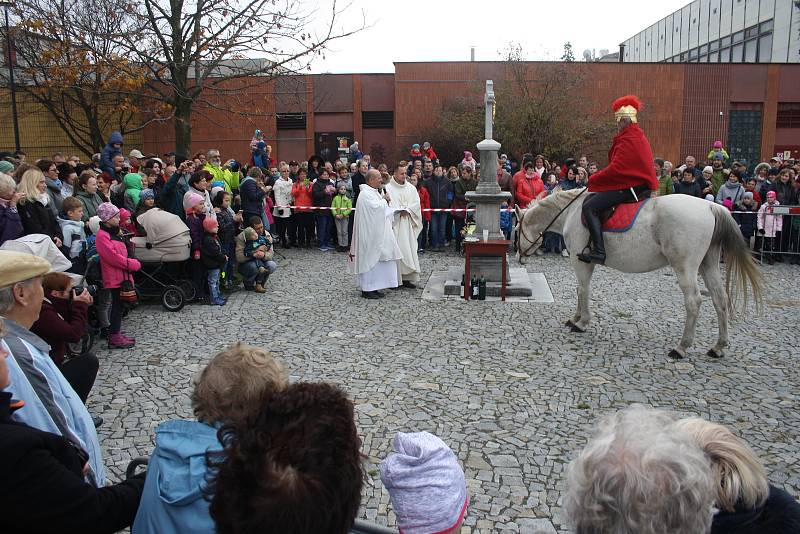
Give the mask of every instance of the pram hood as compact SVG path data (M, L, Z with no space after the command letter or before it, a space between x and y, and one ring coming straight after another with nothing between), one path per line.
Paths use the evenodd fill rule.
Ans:
M41 257L47 260L51 265L53 271L59 272L63 272L72 267L72 263L64 256L50 237L43 234L30 234L14 240L9 240L3 243L0 249L9 250L26 253Z
M176 215L158 208L153 208L137 217L137 221L146 232L145 241L155 247L164 242L189 232L188 226Z
M3 250L9 250L26 253L41 257L47 260L51 265L53 271L58 272L65 272L72 267L72 262L64 256L50 237L43 234L30 234L14 240L9 240L3 243L0 247ZM72 277L77 281L81 280L83 276L70 273L65 273Z

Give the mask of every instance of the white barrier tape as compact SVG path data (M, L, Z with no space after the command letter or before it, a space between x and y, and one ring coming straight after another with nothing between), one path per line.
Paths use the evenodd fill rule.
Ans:
M287 206L274 206L274 208L281 209L291 209L307 211L310 210L331 210L335 209L340 210L348 209L354 211L358 208L336 208L321 206L299 206L289 205ZM466 212L471 213L477 211L473 208L427 208L420 210L424 212ZM500 212L506 211L509 212L513 212L513 208L507 208L506 210L500 209Z

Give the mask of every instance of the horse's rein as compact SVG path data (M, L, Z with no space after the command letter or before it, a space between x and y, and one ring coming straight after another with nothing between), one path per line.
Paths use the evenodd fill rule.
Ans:
M546 226L544 230L540 232L535 240L532 240L525 234L523 225L524 215L520 218L519 225L519 231L516 236L517 246L517 250L519 250L519 236L521 233L523 237L531 243L523 252L520 252L520 257L528 256L530 251L543 239L543 236L549 229L568 208L588 190L585 186L581 192L577 195L563 208L559 212L551 222Z

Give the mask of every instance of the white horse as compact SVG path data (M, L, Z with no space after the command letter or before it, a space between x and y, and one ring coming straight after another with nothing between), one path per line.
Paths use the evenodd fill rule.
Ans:
M671 358L684 358L693 341L701 300L697 279L698 270L703 277L717 314L719 333L718 342L706 353L712 357L722 357L728 344L728 322L730 317L738 312L737 300L741 294L746 309L749 285L755 298L756 306L760 310L762 290L762 277L750 255L737 224L724 206L686 195L674 194L650 199L641 209L632 228L623 233L603 233L607 257L605 266L627 273L645 273L670 265L676 273L685 300L686 320L680 344L669 352ZM589 307L591 278L595 265L582 262L576 258L588 243L589 235L581 220L581 207L587 196L582 188L557 192L533 204L524 212L517 209L517 255L521 265L542 243L542 234L546 229L563 235L578 282L578 301L576 314L565 323L575 332L585 332L592 318ZM720 268L721 250L728 265L724 284Z

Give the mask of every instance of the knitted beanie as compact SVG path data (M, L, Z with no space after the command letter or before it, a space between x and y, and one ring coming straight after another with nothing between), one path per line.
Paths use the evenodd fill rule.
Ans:
M208 217L203 220L202 226L205 232L212 232L219 228L218 221L214 218Z
M438 437L427 432L412 433L398 433L395 438L394 447L396 452L380 463L381 480L389 493L399 527L404 534L429 534L451 530L462 521L466 510L468 499L464 474L453 451Z
M150 199L154 199L154 193L153 189L147 188L148 189L143 189L140 194L140 200L143 201Z
M189 211L198 204L204 203L204 199L199 193L192 192L185 196L183 202L183 207L185 211Z
M115 205L109 202L104 202L97 207L96 212L98 216L102 222L106 222L118 215L119 215L120 211Z

